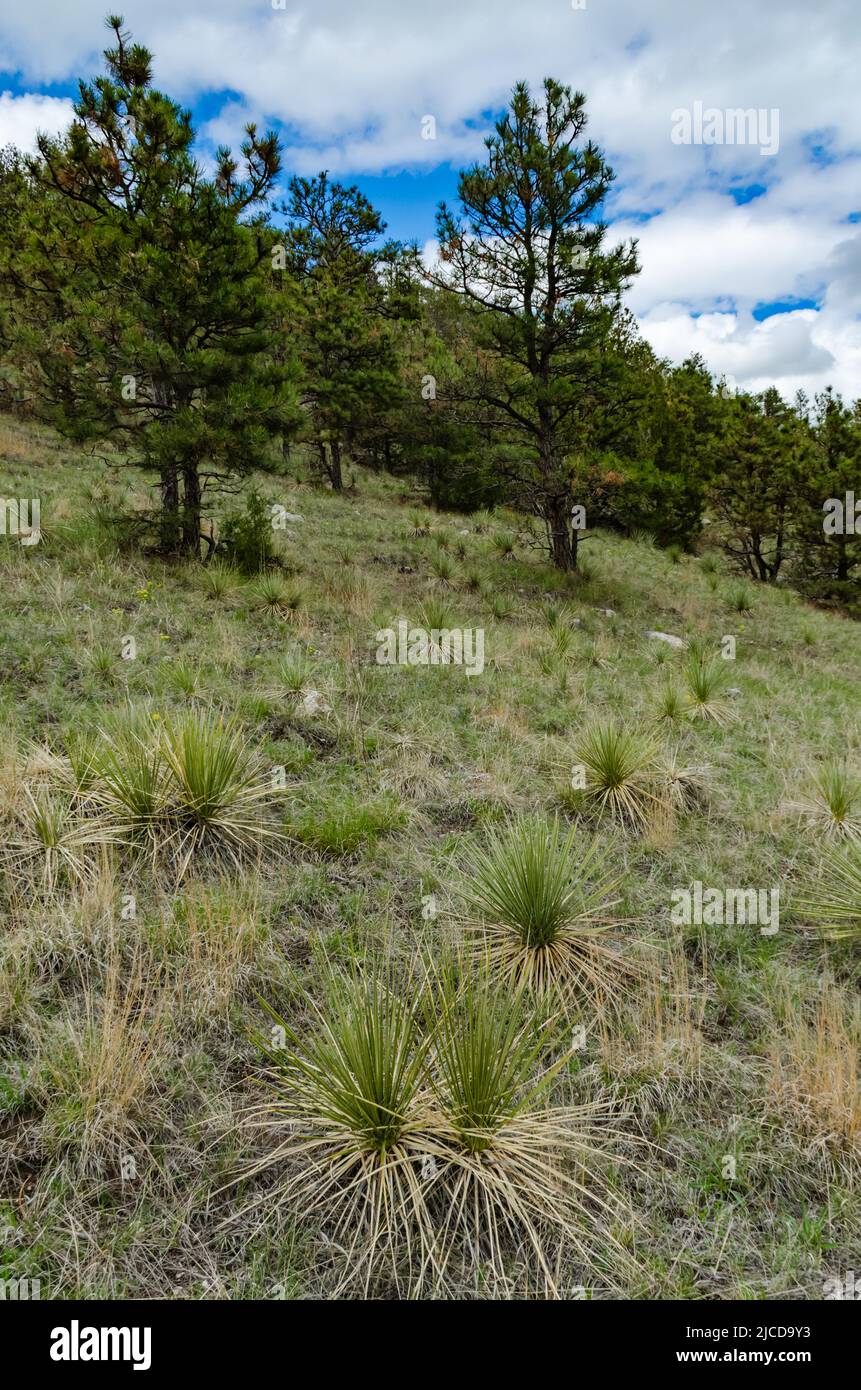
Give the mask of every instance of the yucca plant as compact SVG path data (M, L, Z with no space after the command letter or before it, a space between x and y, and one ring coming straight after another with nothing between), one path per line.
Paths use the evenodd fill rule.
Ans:
M492 541L493 548L499 558L507 560L515 558L515 540L513 535L508 532L501 532L494 535Z
M101 731L101 740L94 751L94 764L98 776L97 799L109 818L134 840L144 839L154 855L168 833L168 806L166 770L163 759L160 726L145 712L130 710L117 717Z
M537 665L542 675L549 679L558 679L564 671L564 664L557 648L553 643L540 647L536 656Z
M729 596L730 605L736 612L743 613L750 611L754 604L754 594L750 585L743 582L733 587Z
M259 578L255 587L255 600L260 607L269 612L286 616L297 612L304 606L304 593L301 587L295 583L289 582L276 572L267 570Z
M708 765L690 765L683 763L678 750L674 749L669 752L662 761L660 772L662 790L665 800L674 811L682 812L697 809L703 802L707 793L708 778L711 770Z
M109 847L120 842L121 837L116 828L99 816L81 817L70 796L44 787L33 790L25 785L22 790L23 800L5 840L2 856L9 879L22 889L31 888L35 879L41 892L51 895L63 881L78 885L86 883L97 871Z
M427 632L451 630L455 620L451 607L444 600L430 596L423 602L420 612L420 618L421 624Z
M644 527L635 527L630 530L629 539L638 545L652 549L656 548L656 538L654 532Z
M724 694L729 678L727 665L720 657L708 657L703 650L692 650L688 654L683 667L683 672L689 698L688 712L693 717L712 721L723 727L733 722L735 715Z
M818 883L812 888L801 894L798 900L799 906L807 910L830 937L861 939L861 840L850 836L843 844L829 849L823 858Z
M489 1281L491 1293L509 1284L512 1253L537 1270L547 1296L558 1296L558 1251L561 1240L589 1262L583 1234L594 1232L596 1211L610 1206L602 1197L596 1169L607 1152L609 1109L598 1105L551 1104L551 1087L573 1053L561 1039L561 1020L538 1022L525 996L513 998L485 977L466 976L458 985L454 979L443 984L433 1036L432 1081L435 1100L450 1136L449 1151L438 1178L437 1206L440 1210L437 1261L445 1271L463 1268L466 1279ZM627 1257L611 1236L605 1242L615 1256L626 1262Z
M215 560L201 570L201 583L204 590L212 599L220 601L226 598L238 588L241 582L241 577L238 571L231 565L221 560Z
M307 686L311 672L311 667L305 652L300 649L294 649L287 654L280 664L278 671L279 684L291 695L298 696Z
M117 652L101 642L93 647L90 657L90 665L92 673L101 680L112 682L116 679L117 674L118 658Z
M651 734L626 727L612 720L596 722L586 729L575 743L574 761L582 765L585 772L583 794L586 804L594 809L600 818L605 814L617 821L637 829L645 828L650 813L658 809L661 798L658 785L658 770L660 746Z
M169 687L177 694L190 700L199 693L200 683L199 671L184 658L170 664L166 672L166 681Z
M282 838L281 833L266 821L265 804L272 796L272 782L254 756L235 720L227 720L215 710L190 710L164 728L163 757L170 780L171 815L176 825L179 850L179 877L183 876L194 854L208 847L238 867L251 850L260 849L267 840Z
M275 1028L261 1043L271 1065L265 1080L273 1093L253 1112L256 1122L279 1140L250 1170L249 1176L284 1163L287 1172L275 1188L274 1200L323 1221L340 1268L334 1296L355 1285L366 1295L384 1279L382 1291L407 1296L450 1289L465 1281L488 1289L510 1286L510 1261L536 1266L549 1296L559 1293L554 1276L560 1239L583 1253L586 1240L627 1259L612 1237L593 1237L596 1214L619 1214L603 1193L597 1169L613 1133L604 1106L551 1106L551 1088L571 1057L555 1025L538 1020L525 996L515 999L486 977L461 977L447 966L426 969L424 985L386 971L366 979L328 969L324 1004L312 1004L315 1025L304 1037L271 1010Z
M446 585L450 584L455 574L455 567L453 562L445 552L441 552L431 559L430 568L431 572L435 579Z
M538 993L579 993L597 1003L611 1000L619 991L619 982L633 965L602 940L615 923L611 910L618 902L619 876L609 868L607 852L572 828L563 834L559 822L528 818L491 833L487 843L466 855L464 893L468 907L466 926L475 956L486 960L493 971L516 987L527 987Z
M493 617L498 621L503 621L511 616L514 610L514 606L510 600L504 595L500 594L493 594L490 599L488 606Z
M811 789L798 800L790 803L789 809L803 817L808 825L817 830L827 839L838 839L852 835L861 835L861 782L842 760L830 760L823 763L813 776Z
M341 1275L335 1294L357 1280L366 1293L381 1264L399 1289L420 1286L428 1271L438 1267L435 1251L438 1243L431 1206L435 1174L446 1160L443 1126L432 1108L425 1066L429 1040L422 1030L423 992L404 990L400 982L384 977L367 980L328 970L325 1006L312 1005L316 1026L308 1036L299 1037L286 1021L272 1014L286 1046L275 1049L264 1043L272 1067L268 1077L274 1095L257 1112L259 1121L284 1136L253 1171L289 1160L289 1172L278 1189L278 1200L327 1221L333 1241L340 1250Z
M675 684L668 682L660 690L656 701L655 722L675 723L684 717L687 711L687 703L685 697Z
M71 732L66 739L66 751L68 760L71 786L76 796L84 797L94 789L98 776L98 735L92 730L77 730Z

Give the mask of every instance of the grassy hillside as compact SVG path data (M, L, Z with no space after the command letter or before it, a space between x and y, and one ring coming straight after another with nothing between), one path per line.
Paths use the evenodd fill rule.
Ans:
M326 980L333 970L396 973L402 990L464 937L471 856L525 815L575 828L578 846L594 842L620 880L608 944L632 970L614 997L580 991L534 1005L536 1026L549 1010L576 1041L550 1082L553 1104L604 1105L608 1132L586 1184L581 1232L551 1235L553 1280L510 1232L493 1279L483 1259L451 1264L441 1291L470 1297L541 1295L691 1299L821 1297L825 1280L858 1266L861 1250L858 939L825 937L807 900L827 888L830 820L796 809L827 759L859 763L859 627L780 590L741 584L714 553L675 558L647 543L600 535L584 544L582 573L565 582L545 562L522 518L430 515L398 481L357 471L354 494L338 498L290 477L261 484L268 498L303 517L276 534L281 568L264 583L220 568L170 566L119 547L111 518L138 488L45 433L8 419L0 423L0 495L41 498L42 541L28 548L1 537L2 601L0 814L4 822L0 998L0 1276L42 1278L42 1297L303 1297L362 1292L344 1281L347 1247L365 1237L310 1211L306 1189L286 1190L293 1160L251 1171L285 1136L256 1032L270 1036L269 1006L301 1039L330 1017ZM90 755L129 729L171 728L190 710L225 712L244 746L241 767L271 789L258 854L217 855L206 842L134 835L114 814ZM659 743L660 785L639 827L597 815L587 793L571 784L583 733L614 719ZM405 617L414 625L484 629L485 668L378 665L376 632ZM780 929L673 922L673 894L697 881L720 888L780 889ZM650 629L696 641L718 661L722 637L736 637L736 657L710 711L690 707L689 654L644 633ZM367 1286L377 1297L405 1291L395 1268L380 1258Z

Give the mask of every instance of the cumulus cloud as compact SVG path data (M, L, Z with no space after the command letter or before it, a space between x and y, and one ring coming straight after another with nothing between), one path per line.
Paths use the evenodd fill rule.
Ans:
M11 145L28 152L34 152L36 133L42 131L51 134L57 134L67 127L72 117L72 103L67 99L32 93L15 95L6 90L0 94L0 147Z

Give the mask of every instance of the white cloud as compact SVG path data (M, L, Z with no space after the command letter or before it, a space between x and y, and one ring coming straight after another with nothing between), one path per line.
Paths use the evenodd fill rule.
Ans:
M14 95L8 91L0 93L0 148L11 144L22 150L33 152L35 148L35 135L40 131L56 135L68 126L73 114L71 102L64 98L56 98L33 93Z

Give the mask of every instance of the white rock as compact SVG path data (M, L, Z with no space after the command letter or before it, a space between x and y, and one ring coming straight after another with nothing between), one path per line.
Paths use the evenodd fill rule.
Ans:
M304 517L300 514L296 514L285 512L280 514L280 519L290 522L299 522L304 520Z
M647 631L645 635L648 638L660 640L677 649L684 649L686 645L685 640L675 635L665 633L654 630L652 631Z
M597 611L605 616L609 618L615 617L616 613L614 609L608 608L600 608L595 611Z
M319 713L324 713L329 711L329 707L319 692L312 688L310 688L304 692L302 703L302 710L308 715L313 715Z

